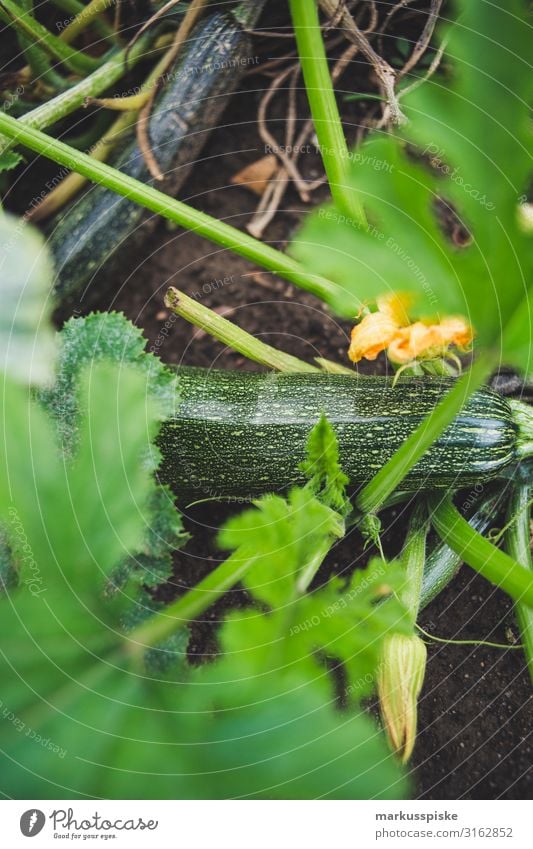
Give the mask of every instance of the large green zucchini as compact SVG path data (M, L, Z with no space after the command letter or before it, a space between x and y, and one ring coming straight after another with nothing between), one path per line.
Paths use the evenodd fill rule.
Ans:
M175 416L164 424L158 441L163 455L161 474L178 495L213 497L243 496L283 490L302 481L299 465L304 458L309 432L323 411L334 428L339 442L341 463L353 486L368 481L391 456L452 385L450 380L431 378L399 380L395 387L389 379L320 374L258 374L185 368L179 369L180 394ZM504 474L518 458L520 435L508 401L484 387L471 398L460 415L402 482L402 490L409 491L450 487L456 489Z
M166 84L151 114L149 129L150 143L164 177L156 186L171 195L176 195L197 159L210 131L216 124L251 57L251 42L246 27L256 19L263 5L263 0L258 0L254 4L241 3L231 12L216 12L197 26L191 35L184 55L168 74ZM158 219L134 202L102 186L89 188L84 195L69 206L52 226L49 241L57 274L55 290L60 299L83 296L84 290L104 267L107 279L119 274L125 251L133 240L137 247L147 239ZM134 132L129 137L110 159L110 164L128 175L151 185L154 181L148 170Z

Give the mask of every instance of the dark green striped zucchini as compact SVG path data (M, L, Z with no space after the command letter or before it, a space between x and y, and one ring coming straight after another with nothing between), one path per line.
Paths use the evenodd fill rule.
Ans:
M208 137L208 133L216 124L250 57L250 37L243 26L254 20L263 4L260 0L251 6L240 4L234 14L216 13L196 27L190 37L185 55L169 74L167 83L152 112L149 128L151 146L165 179L156 186L171 195L175 195L182 185ZM147 239L158 218L131 201L102 186L91 188L61 215L51 231L49 241L57 274L56 293L60 299L81 294L104 265L107 279L118 272L124 249L133 238L136 247ZM149 184L153 183L133 131L128 141L111 157L110 164L130 176Z
M310 430L323 411L333 426L339 442L341 463L353 486L362 484L375 474L430 411L450 387L452 380L437 378L399 380L394 388L390 379L320 374L255 374L184 368L179 370L180 397L175 416L164 424L158 441L163 455L161 476L178 495L216 497L255 495L270 491L281 491L303 480L298 466L303 459ZM507 473L519 457L520 435L508 402L488 388L482 388L469 401L463 411L402 482L402 490L413 491L438 488L459 488Z

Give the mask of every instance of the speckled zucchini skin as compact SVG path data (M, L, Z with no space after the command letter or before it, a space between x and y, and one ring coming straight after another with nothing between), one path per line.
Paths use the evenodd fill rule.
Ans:
M320 374L259 374L180 368L180 395L176 415L164 424L158 441L163 455L161 477L180 495L204 497L244 496L284 490L303 481L298 466L304 458L309 431L324 411L338 436L342 466L354 486L365 483L386 462L450 387L451 380L430 378L399 380L394 388L390 379ZM412 491L451 487L456 489L500 475L515 459L517 431L508 402L488 388L480 389L470 400L461 414L402 482L402 490Z
M174 196L179 190L196 160L211 130L216 124L250 57L250 39L238 21L231 15L216 13L193 30L184 58L169 73L169 79L152 112L149 130L151 145L165 180L157 182L156 187ZM54 224L49 239L57 274L55 291L60 299L80 294L105 264L106 278L119 271L124 249L132 238L137 246L148 237L158 218L138 205L102 186L96 186L89 189L81 198L74 201ZM112 156L109 163L126 174L153 186L154 182L145 164L133 131L128 142Z

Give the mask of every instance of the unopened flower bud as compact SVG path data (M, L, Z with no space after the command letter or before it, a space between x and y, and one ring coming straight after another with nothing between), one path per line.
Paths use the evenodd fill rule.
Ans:
M408 761L414 748L417 728L417 701L423 684L427 655L426 645L417 635L394 634L386 638L383 648L382 659L378 674L378 690L381 712L389 741L404 763Z

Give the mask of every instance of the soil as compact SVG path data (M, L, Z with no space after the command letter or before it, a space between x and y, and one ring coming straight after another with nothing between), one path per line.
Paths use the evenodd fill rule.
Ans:
M231 310L231 318L246 330L289 352L308 360L317 355L344 362L350 325L336 320L318 300L193 234L160 222L148 244L129 245L120 276L108 281L102 274L76 308L81 314L96 309L121 310L140 327L165 362L250 370L257 367L179 319L173 321L163 306L163 295L170 284L199 297L206 306ZM411 768L416 796L421 799L498 798L528 799L533 790L533 747L530 735L533 697L522 653L518 650L429 643L429 663L419 709L419 736ZM258 199L244 188L230 185L231 176L265 153L254 119L264 78L247 75L204 150L179 198L242 229L249 220ZM489 640L509 645L518 634L509 599L464 566L457 578L422 615L421 626L435 636L459 640ZM180 594L212 569L220 556L213 541L218 527L237 507L209 504L185 510L185 521L194 538L175 558L175 580L164 590L169 598ZM216 623L228 607L247 604L245 591L237 589L219 602L194 626L189 652L196 663L217 652ZM265 235L265 239L282 249L298 225L305 208L292 189ZM364 562L361 540L353 533L331 552L318 579L335 572L345 574ZM385 548L391 554L399 549L405 529L406 512L390 511L385 520ZM357 103L342 106L348 131L354 134L361 117L361 105ZM303 175L312 179L321 173L321 163L314 153L302 158ZM383 373L386 365L380 359L371 369ZM164 327L164 343L155 343Z

